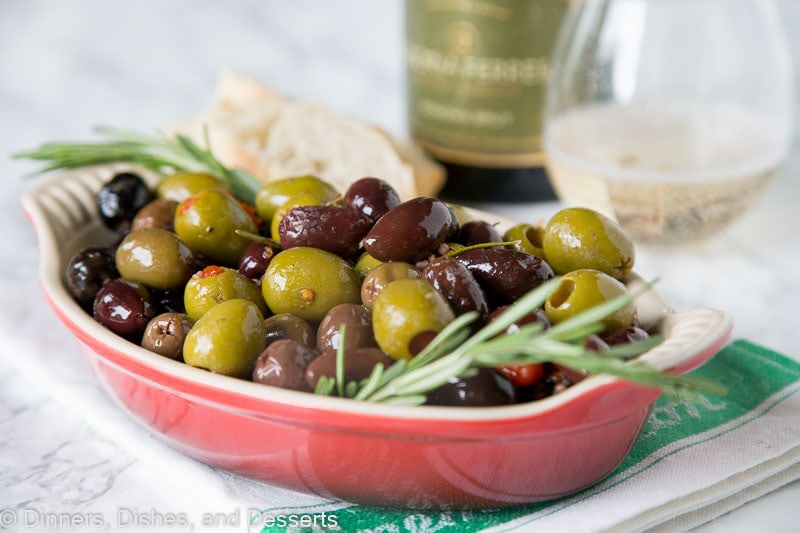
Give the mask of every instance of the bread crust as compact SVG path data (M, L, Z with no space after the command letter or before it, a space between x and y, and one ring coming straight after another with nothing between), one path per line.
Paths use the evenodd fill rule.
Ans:
M214 155L226 165L244 169L265 182L295 175L314 174L327 181L343 192L351 182L366 176L380 177L392 185L403 200L422 195L433 196L440 191L445 179L444 169L413 143L400 141L382 129L336 112L321 104L290 99L255 80L230 70L220 72L215 98L209 107L198 116L175 125L170 129L174 133L182 133L198 140L202 139L206 128Z

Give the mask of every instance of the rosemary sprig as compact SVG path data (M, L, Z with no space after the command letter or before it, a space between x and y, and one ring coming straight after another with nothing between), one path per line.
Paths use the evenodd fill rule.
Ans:
M553 362L595 374L609 374L637 383L662 389L672 397L694 399L699 391L722 395L726 391L721 385L691 376L671 374L657 371L642 361L629 360L662 342L658 336L644 340L614 347L598 353L588 351L583 345L587 336L602 329L601 321L605 316L630 303L653 285L647 284L637 290L594 307L548 329L536 324L526 325L511 333L503 333L507 327L540 306L559 284L558 277L533 290L516 302L498 317L471 336L469 326L478 316L473 313L464 314L449 324L411 361L397 361L388 368L378 364L367 379L347 384L348 396L356 400L418 406L426 401L426 394L456 376L465 376L477 371L477 367L493 367L506 364ZM332 378L317 388L316 393L329 395L333 393L336 379ZM344 368L344 351L337 351L337 369ZM344 378L337 370L338 380Z
M128 130L109 128L97 128L96 132L106 140L93 142L50 142L28 151L18 152L11 156L17 159L27 159L45 162L45 166L31 174L36 175L57 170L70 169L91 165L122 162L134 164L158 173L167 173L183 171L206 172L227 182L236 197L252 205L261 184L257 178L242 169L225 167L213 154L209 141L208 130L204 131L204 147L200 146L187 136L179 134L172 138L159 133L151 135Z

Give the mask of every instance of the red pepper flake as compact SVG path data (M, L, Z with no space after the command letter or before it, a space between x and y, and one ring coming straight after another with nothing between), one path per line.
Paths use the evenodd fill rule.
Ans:
M180 209L182 214L186 213L198 200L198 196L193 196L184 200L180 205Z
M511 364L498 366L496 370L510 381L513 386L518 387L522 387L529 386L543 378L545 374L545 369L543 363L531 363L529 364L523 364L515 365Z
M206 267L200 271L196 272L192 277L198 279L214 277L221 274L225 272L226 269L223 267L211 265Z
M259 227L262 221L257 215L254 207L244 202L237 200L237 201L242 208L248 215L254 223L256 227Z

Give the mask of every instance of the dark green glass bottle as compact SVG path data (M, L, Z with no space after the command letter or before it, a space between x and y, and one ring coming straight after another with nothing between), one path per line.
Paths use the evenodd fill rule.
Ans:
M545 162L541 147L541 119L550 67L550 56L569 0L406 0L406 52L409 125L412 137L447 169L448 177L442 197L456 200L516 202L551 200L555 198L544 169Z

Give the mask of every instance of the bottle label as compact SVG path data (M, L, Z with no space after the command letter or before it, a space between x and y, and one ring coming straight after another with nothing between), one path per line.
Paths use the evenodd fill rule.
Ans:
M411 134L438 159L459 164L488 167L536 167L544 164L541 149L541 118L550 70L549 59L569 0L408 0L406 6L406 51L409 116Z

